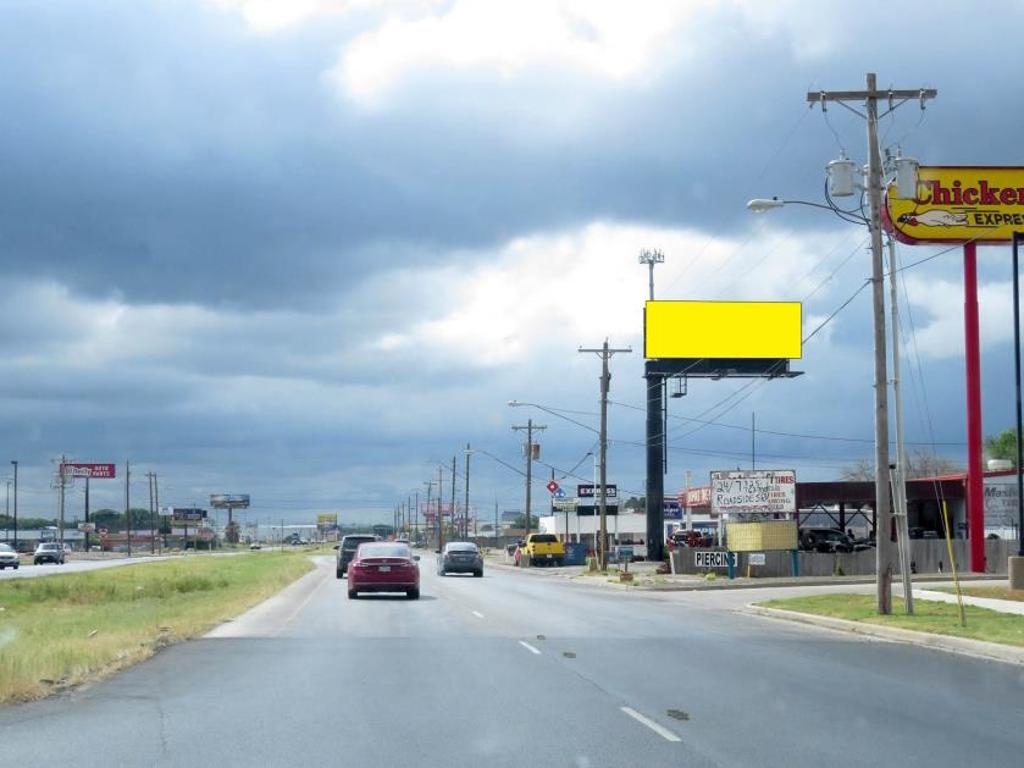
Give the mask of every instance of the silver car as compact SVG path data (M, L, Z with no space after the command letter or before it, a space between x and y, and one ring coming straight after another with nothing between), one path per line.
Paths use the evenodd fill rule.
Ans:
M10 567L14 569L18 569L20 564L18 555L13 548L6 544L0 544L0 570Z
M450 573L472 573L476 577L483 577L483 557L476 544L469 542L450 542L445 545L444 550L439 559L438 572L442 577Z

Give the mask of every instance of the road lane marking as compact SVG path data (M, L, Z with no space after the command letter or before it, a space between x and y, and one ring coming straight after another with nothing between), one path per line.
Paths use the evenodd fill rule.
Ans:
M520 640L519 644L534 654L541 655L541 651L527 642Z
M619 709L626 714L647 727L668 741L673 742L681 742L681 739L676 734L635 710L629 707L624 706Z
M480 619L481 619L485 618L483 614L475 610L471 612L473 613L473 615Z

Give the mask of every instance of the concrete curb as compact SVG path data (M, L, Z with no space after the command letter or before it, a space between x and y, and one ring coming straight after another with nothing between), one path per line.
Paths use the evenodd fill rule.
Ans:
M990 642L877 625L780 609L748 604L741 612L764 617L811 625L888 641L910 644L986 660L1024 666L1024 649Z

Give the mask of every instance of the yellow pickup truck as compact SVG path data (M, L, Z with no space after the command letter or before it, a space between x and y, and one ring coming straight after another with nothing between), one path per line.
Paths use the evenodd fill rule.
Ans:
M542 566L547 565L560 566L564 564L565 556L565 549L563 543L553 534L534 533L530 534L521 548L522 553L529 557L529 564L536 566Z

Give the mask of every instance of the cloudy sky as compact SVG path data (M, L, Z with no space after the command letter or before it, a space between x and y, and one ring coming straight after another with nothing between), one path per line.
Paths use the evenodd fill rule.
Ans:
M613 359L610 477L629 493L643 489L642 305L648 285L638 250L659 247L666 255L655 276L659 298L804 299L805 331L813 330L856 291L870 272L865 230L809 208L752 216L743 203L759 195L821 200L824 164L844 150L863 162L865 134L861 119L835 106L826 115L805 105L807 90L863 88L865 71L877 71L880 86L939 88L925 113L912 103L882 122L883 143L932 164L1022 164L1020 78L999 50L1015 50L1024 7L1000 2L997 21L971 4L725 0L394 0L0 0L0 453L19 461L20 513L53 514L55 495L48 485L55 457L136 463L135 498L146 495L145 471L160 473L162 502L187 506L214 492L249 492L255 505L249 519L308 521L316 510L339 511L343 520L390 520L391 507L436 474L436 465L474 446L472 503L484 510L522 506L523 480L500 461L520 466L520 436L510 428L532 416L546 426L543 462L588 478L596 436L599 360L576 351L605 339L635 351ZM826 479L872 450L870 294L864 290L805 346L801 379L763 383L695 381L671 406L668 490L749 461L751 414L756 412L759 464L795 468L803 479ZM962 262L955 250L905 272L909 315L906 358L908 439L963 461ZM980 266L985 432L995 432L1012 423L1012 331L1007 249L982 248ZM94 482L97 504L123 505L120 483ZM906 263L936 250L900 247ZM539 404L559 414L506 405L512 399Z

